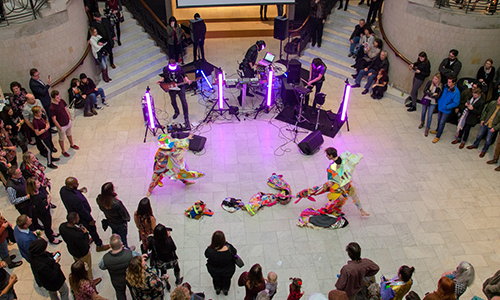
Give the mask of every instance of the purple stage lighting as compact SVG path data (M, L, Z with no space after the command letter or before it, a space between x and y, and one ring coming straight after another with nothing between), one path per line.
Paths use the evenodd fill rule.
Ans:
M169 70L174 71L177 69L177 64L171 65L170 63L168 66Z
M149 124L149 128L153 129L155 128L155 124L153 114L151 99L150 93L148 91L145 93L145 97L147 106Z
M219 92L218 90L219 98L218 100L219 104L219 109L223 109L223 100L224 102L223 93L223 76L222 72L218 74L218 86Z
M209 86L212 91L213 89L213 87L209 80L208 80L206 75L204 71L202 70L200 70L203 77Z
M343 123L346 119L346 116L348 104L350 97L351 86L348 84L346 84L344 95L342 111L341 116L341 120Z
M272 90L273 76L273 72L271 69L269 72L268 80L267 103L266 103L269 108L271 106L272 96Z

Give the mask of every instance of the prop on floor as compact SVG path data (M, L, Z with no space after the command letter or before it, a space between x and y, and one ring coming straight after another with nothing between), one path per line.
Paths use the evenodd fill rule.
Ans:
M227 197L222 201L221 206L223 209L231 213L233 213L237 211L237 210L244 209L245 205L241 200L242 199L236 199L231 197Z
M200 201L195 202L193 206L192 206L186 210L185 209L185 214L188 218L193 219L199 220L201 218L205 215L209 216L213 216L213 211L207 208L206 209L206 205L203 201L199 200Z
M280 192L277 196L277 202L284 205L288 204L291 200L292 196L292 193L290 185L283 179L283 175L278 175L275 173L273 173L267 182L269 186L280 191Z

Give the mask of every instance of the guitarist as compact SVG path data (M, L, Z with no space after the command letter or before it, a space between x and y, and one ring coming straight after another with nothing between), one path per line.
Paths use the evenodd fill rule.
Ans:
M253 78L255 75L255 71L254 71L258 54L258 52L264 49L266 45L263 40L259 40L247 50L245 57L238 68L242 71L243 78ZM242 96L243 90L238 97L238 101L241 107L242 103ZM254 95L247 91L247 96L253 97Z
M172 107L174 108L174 112L173 119L176 119L179 115L179 109L177 105L176 99L176 95L178 95L181 101L185 123L187 128L190 127L188 107L186 99L185 88L184 82L191 85L191 82L186 75L184 71L177 63L174 59L169 59L169 63L163 70L162 79L156 83L160 84L161 82L171 83L175 83L179 84L182 83L182 85L170 89L168 92L170 96L171 100Z

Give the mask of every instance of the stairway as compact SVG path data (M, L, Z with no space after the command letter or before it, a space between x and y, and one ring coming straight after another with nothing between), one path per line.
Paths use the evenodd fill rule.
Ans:
M344 81L347 77L352 85L354 81L351 76L356 70L350 67L356 60L347 56L349 52L349 37L361 18L366 19L369 7L365 4L358 6L356 1L351 1L347 11L341 10L337 10L337 5L332 11L325 24L324 28L321 48L313 47L309 44L299 60L303 64L303 68L308 69L313 59L319 56L327 66L327 74L331 75ZM383 98L390 98L402 103L404 99L401 96L401 91L391 88L389 80L389 87ZM376 27L374 32L378 38L383 39L380 33ZM389 51L388 47L384 46L383 49ZM364 85L366 79L363 79L362 86Z
M163 68L167 64L166 56L149 36L124 7L123 15L125 20L121 25L121 46L118 46L116 42L113 49L115 69L109 68L109 75L112 81L108 83L101 81L98 86L104 88L107 98L110 99L115 96L161 73Z

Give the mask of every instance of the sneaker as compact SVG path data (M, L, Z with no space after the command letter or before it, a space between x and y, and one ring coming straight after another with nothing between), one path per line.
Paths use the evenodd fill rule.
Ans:
M81 149L76 145L74 144L71 146L70 147L76 150L77 150Z
M70 154L66 152L63 152L62 155L66 157L70 157Z
M437 131L435 130L430 130L429 133L433 134L437 134Z
M107 250L110 249L110 245L109 244L107 245L97 246L96 249L97 252L102 252Z
M56 158L52 157L51 159L53 162L56 161L60 161L60 158Z
M109 104L104 100L102 100L102 104L107 107L109 107Z
M58 167L52 163L48 165L47 166L47 167L53 169L57 169Z
M95 104L94 107L96 109L103 109L103 107L97 104Z
M50 244L56 245L61 243L62 241L58 239L54 239L51 243L50 241Z
M416 111L416 107L414 106L412 106L406 110L409 112L411 112Z
M440 139L441 138L437 138L437 137L433 139L432 143L437 143Z

